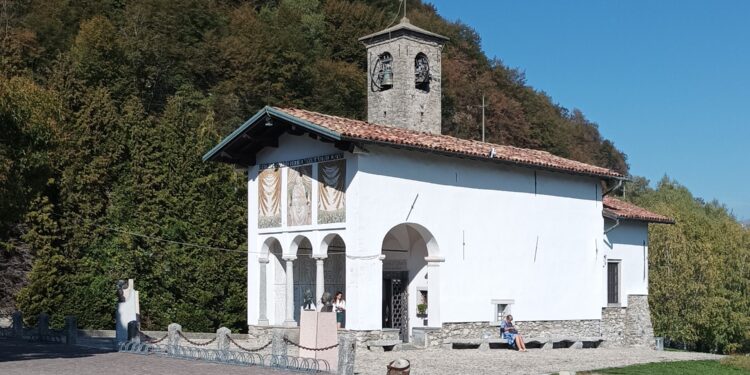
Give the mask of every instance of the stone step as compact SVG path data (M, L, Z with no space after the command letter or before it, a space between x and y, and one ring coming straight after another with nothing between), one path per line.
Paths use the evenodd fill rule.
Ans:
M98 349L111 350L116 350L116 343L114 338L90 337L80 337L79 335L76 345L78 346Z

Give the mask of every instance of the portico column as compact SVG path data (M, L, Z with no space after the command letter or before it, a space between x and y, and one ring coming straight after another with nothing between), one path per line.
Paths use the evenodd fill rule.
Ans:
M259 258L259 265L260 269L259 274L259 314L258 325L269 325L269 322L267 318L267 265L269 262L269 258Z
M286 318L284 322L284 326L297 326L296 322L294 319L294 288L293 265L293 261L296 260L296 256L284 256L283 258L286 262Z
M325 289L324 280L324 260L328 257L324 256L315 256L314 258L316 261L316 306L318 306L318 312L321 308L321 299Z
M440 314L440 266L445 260L443 257L430 256L424 259L428 262L427 266L428 292L428 307L427 311L428 315L428 326L438 328L442 327L442 322Z

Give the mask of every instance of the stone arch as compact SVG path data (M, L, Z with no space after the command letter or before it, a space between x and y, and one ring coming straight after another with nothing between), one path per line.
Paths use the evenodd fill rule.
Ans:
M375 62L371 65L373 66L370 79L372 91L385 91L391 89L393 86L394 81L393 56L388 52L383 52L377 56Z
M437 239L427 228L420 224L414 223L402 223L392 227L384 236L381 248L383 259L383 299L382 324L383 328L399 328L402 340L408 341L413 326L424 326L426 317L418 313L418 304L427 304L429 322L429 326L440 327L439 299L440 289L439 267L435 267L442 261L440 249Z
M279 253L283 253L282 248L280 241L275 237L271 236L271 237L266 238L263 242L261 246L261 258L268 258L273 250L274 251Z
M336 292L341 291L346 299L346 267L347 263L346 254L346 244L342 236L338 233L329 233L322 239L319 253L315 256L323 258L325 271L323 277L322 289L320 295L324 292L328 292L333 296Z
M428 92L430 88L431 75L430 71L429 60L426 54L419 52L415 57L414 63L415 81L415 87L419 90L426 91Z
M310 293L315 300L314 296L316 283L315 272L315 261L313 257L314 251L312 244L309 238L303 235L297 235L290 244L288 257L297 257L293 262L293 317L296 322L300 321L300 313L306 294Z

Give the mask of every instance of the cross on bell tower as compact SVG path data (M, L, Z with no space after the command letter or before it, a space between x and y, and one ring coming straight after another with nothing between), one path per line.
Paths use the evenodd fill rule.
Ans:
M436 134L441 134L441 51L448 38L422 29L413 25L405 16L397 25L359 39L367 47L368 65L368 122Z

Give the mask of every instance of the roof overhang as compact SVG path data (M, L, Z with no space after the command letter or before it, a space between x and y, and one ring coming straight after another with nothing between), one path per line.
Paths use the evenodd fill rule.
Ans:
M203 162L211 161L228 163L248 167L256 164L255 155L265 147L278 147L278 138L285 133L300 135L306 133L311 134L323 141L335 143L338 148L348 149L351 145L341 143L342 139L341 135L330 130L286 113L270 106L266 106L229 135L202 157Z

